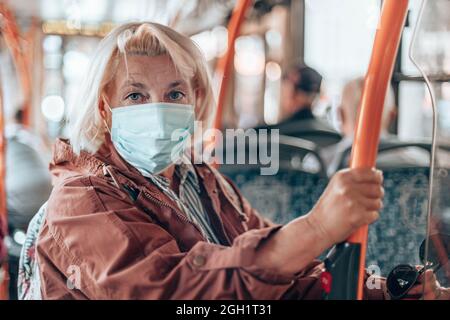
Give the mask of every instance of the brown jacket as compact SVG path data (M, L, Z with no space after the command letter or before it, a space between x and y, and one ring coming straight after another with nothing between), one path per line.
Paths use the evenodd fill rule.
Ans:
M224 245L206 243L197 227L189 222L173 201L122 159L108 141L94 156L86 153L76 156L67 142L60 140L55 144L53 161L50 166L54 179L54 188L48 202L46 219L38 240L37 257L40 269L42 298L47 299L322 299L322 292L319 279L322 268L320 261L312 261L308 267L295 277L285 275L269 270L262 270L254 266L255 250L260 243L277 231L280 227L265 220L254 210L231 183L227 183L217 171L204 164L195 166L201 186L203 203ZM371 290L372 298L382 298L382 293Z

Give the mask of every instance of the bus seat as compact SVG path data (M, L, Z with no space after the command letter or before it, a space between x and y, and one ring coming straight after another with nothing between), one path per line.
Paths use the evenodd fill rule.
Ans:
M283 135L279 135L278 142L270 140L270 135L267 140L269 144L266 149L269 154L267 154L279 167L283 167L287 169L299 170L326 176L326 168L320 153L319 146L312 142L304 139ZM222 155L223 166L230 168L238 162L238 156L241 152L245 152L245 165L258 165L261 163L260 158L260 137L256 135L256 140L235 141L231 141L226 138L223 141L223 146L216 147L215 155ZM257 153L258 159L250 159L249 154L252 150ZM232 160L231 167L227 156L232 153ZM236 164L239 166L244 166L244 164Z
M322 120L314 118L315 119L306 119L295 121L282 122L282 123L266 126L257 127L256 129L267 128L271 130L275 129L279 129L280 134L293 137L303 139L312 142L321 148L329 146L338 143L342 139L341 135L330 127L327 123Z
M296 131L295 130L286 132L286 135L297 137L310 141L316 144L321 147L325 147L336 144L342 139L341 135L333 131L319 130L310 130Z
M388 169L384 171L384 185L385 191L384 206L380 213L380 219L369 227L367 254L366 266L376 265L380 267L382 275L386 276L392 268L399 264L420 264L418 253L418 248L426 235L429 171L429 167L418 167L414 168L398 168Z
M322 160L319 155L317 147L314 143L297 138L280 135L279 146L279 155L273 157L278 163L278 172L273 175L262 175L260 170L263 166L259 164L224 164L219 167L220 171L231 179L239 187L243 194L260 213L274 222L283 224L308 212L319 198L328 182Z
M448 144L438 144L437 153L437 162L439 165L441 167L449 169L450 167L450 145Z
M418 167L422 167L429 166L429 160L431 149L431 144L426 142L407 141L389 140L381 140L378 150L378 154L376 167L383 170L393 168ZM347 168L350 160L351 147L350 145L341 155L338 168L339 169Z
M258 167L245 166L235 170L226 166L220 171L233 180L234 183L238 186L245 197L260 214L276 223L284 224L297 217L309 212L319 198L326 186L328 179L320 175L298 170L286 170L286 168L280 168L279 172L275 175L261 175Z
M25 241L21 251L19 263L18 280L17 286L18 290L18 300L41 300L40 283L40 278L38 266L36 259L36 245L37 239L45 218L46 210L46 204L45 202L31 220L28 227Z

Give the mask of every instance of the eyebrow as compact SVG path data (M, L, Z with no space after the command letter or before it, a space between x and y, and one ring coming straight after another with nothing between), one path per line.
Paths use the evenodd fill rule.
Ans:
M168 88L174 88L182 85L186 85L186 82L182 80L177 80L173 82L171 82L168 86Z
M144 84L140 82L136 82L128 80L129 81L127 81L123 84L121 88L123 89L124 88L129 86L141 89L145 89L146 88L145 84Z

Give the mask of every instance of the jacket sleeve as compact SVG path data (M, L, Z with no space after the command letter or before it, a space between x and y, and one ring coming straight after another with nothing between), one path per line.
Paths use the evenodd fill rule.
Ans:
M75 179L58 187L53 191L48 203L46 220L37 244L37 250L44 299L65 296L56 290L55 280L64 283L67 278L74 284L63 290L79 290L85 297L93 299L279 299L295 282L296 278L269 270L262 270L254 266L255 251L262 242L278 230L280 226L274 226L251 230L237 237L230 248L200 241L189 252L181 252L175 239L161 227L150 219L148 215L125 202L118 202L115 190L98 189L84 179ZM117 201L110 201L113 196Z

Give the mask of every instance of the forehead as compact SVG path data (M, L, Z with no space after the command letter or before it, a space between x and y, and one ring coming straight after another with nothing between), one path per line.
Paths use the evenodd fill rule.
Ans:
M139 55L127 55L125 64L125 58L121 57L116 71L114 80L117 86L121 86L131 79L131 80L143 82L150 84L160 84L169 82L183 78L177 70L171 59L168 55L151 56Z

